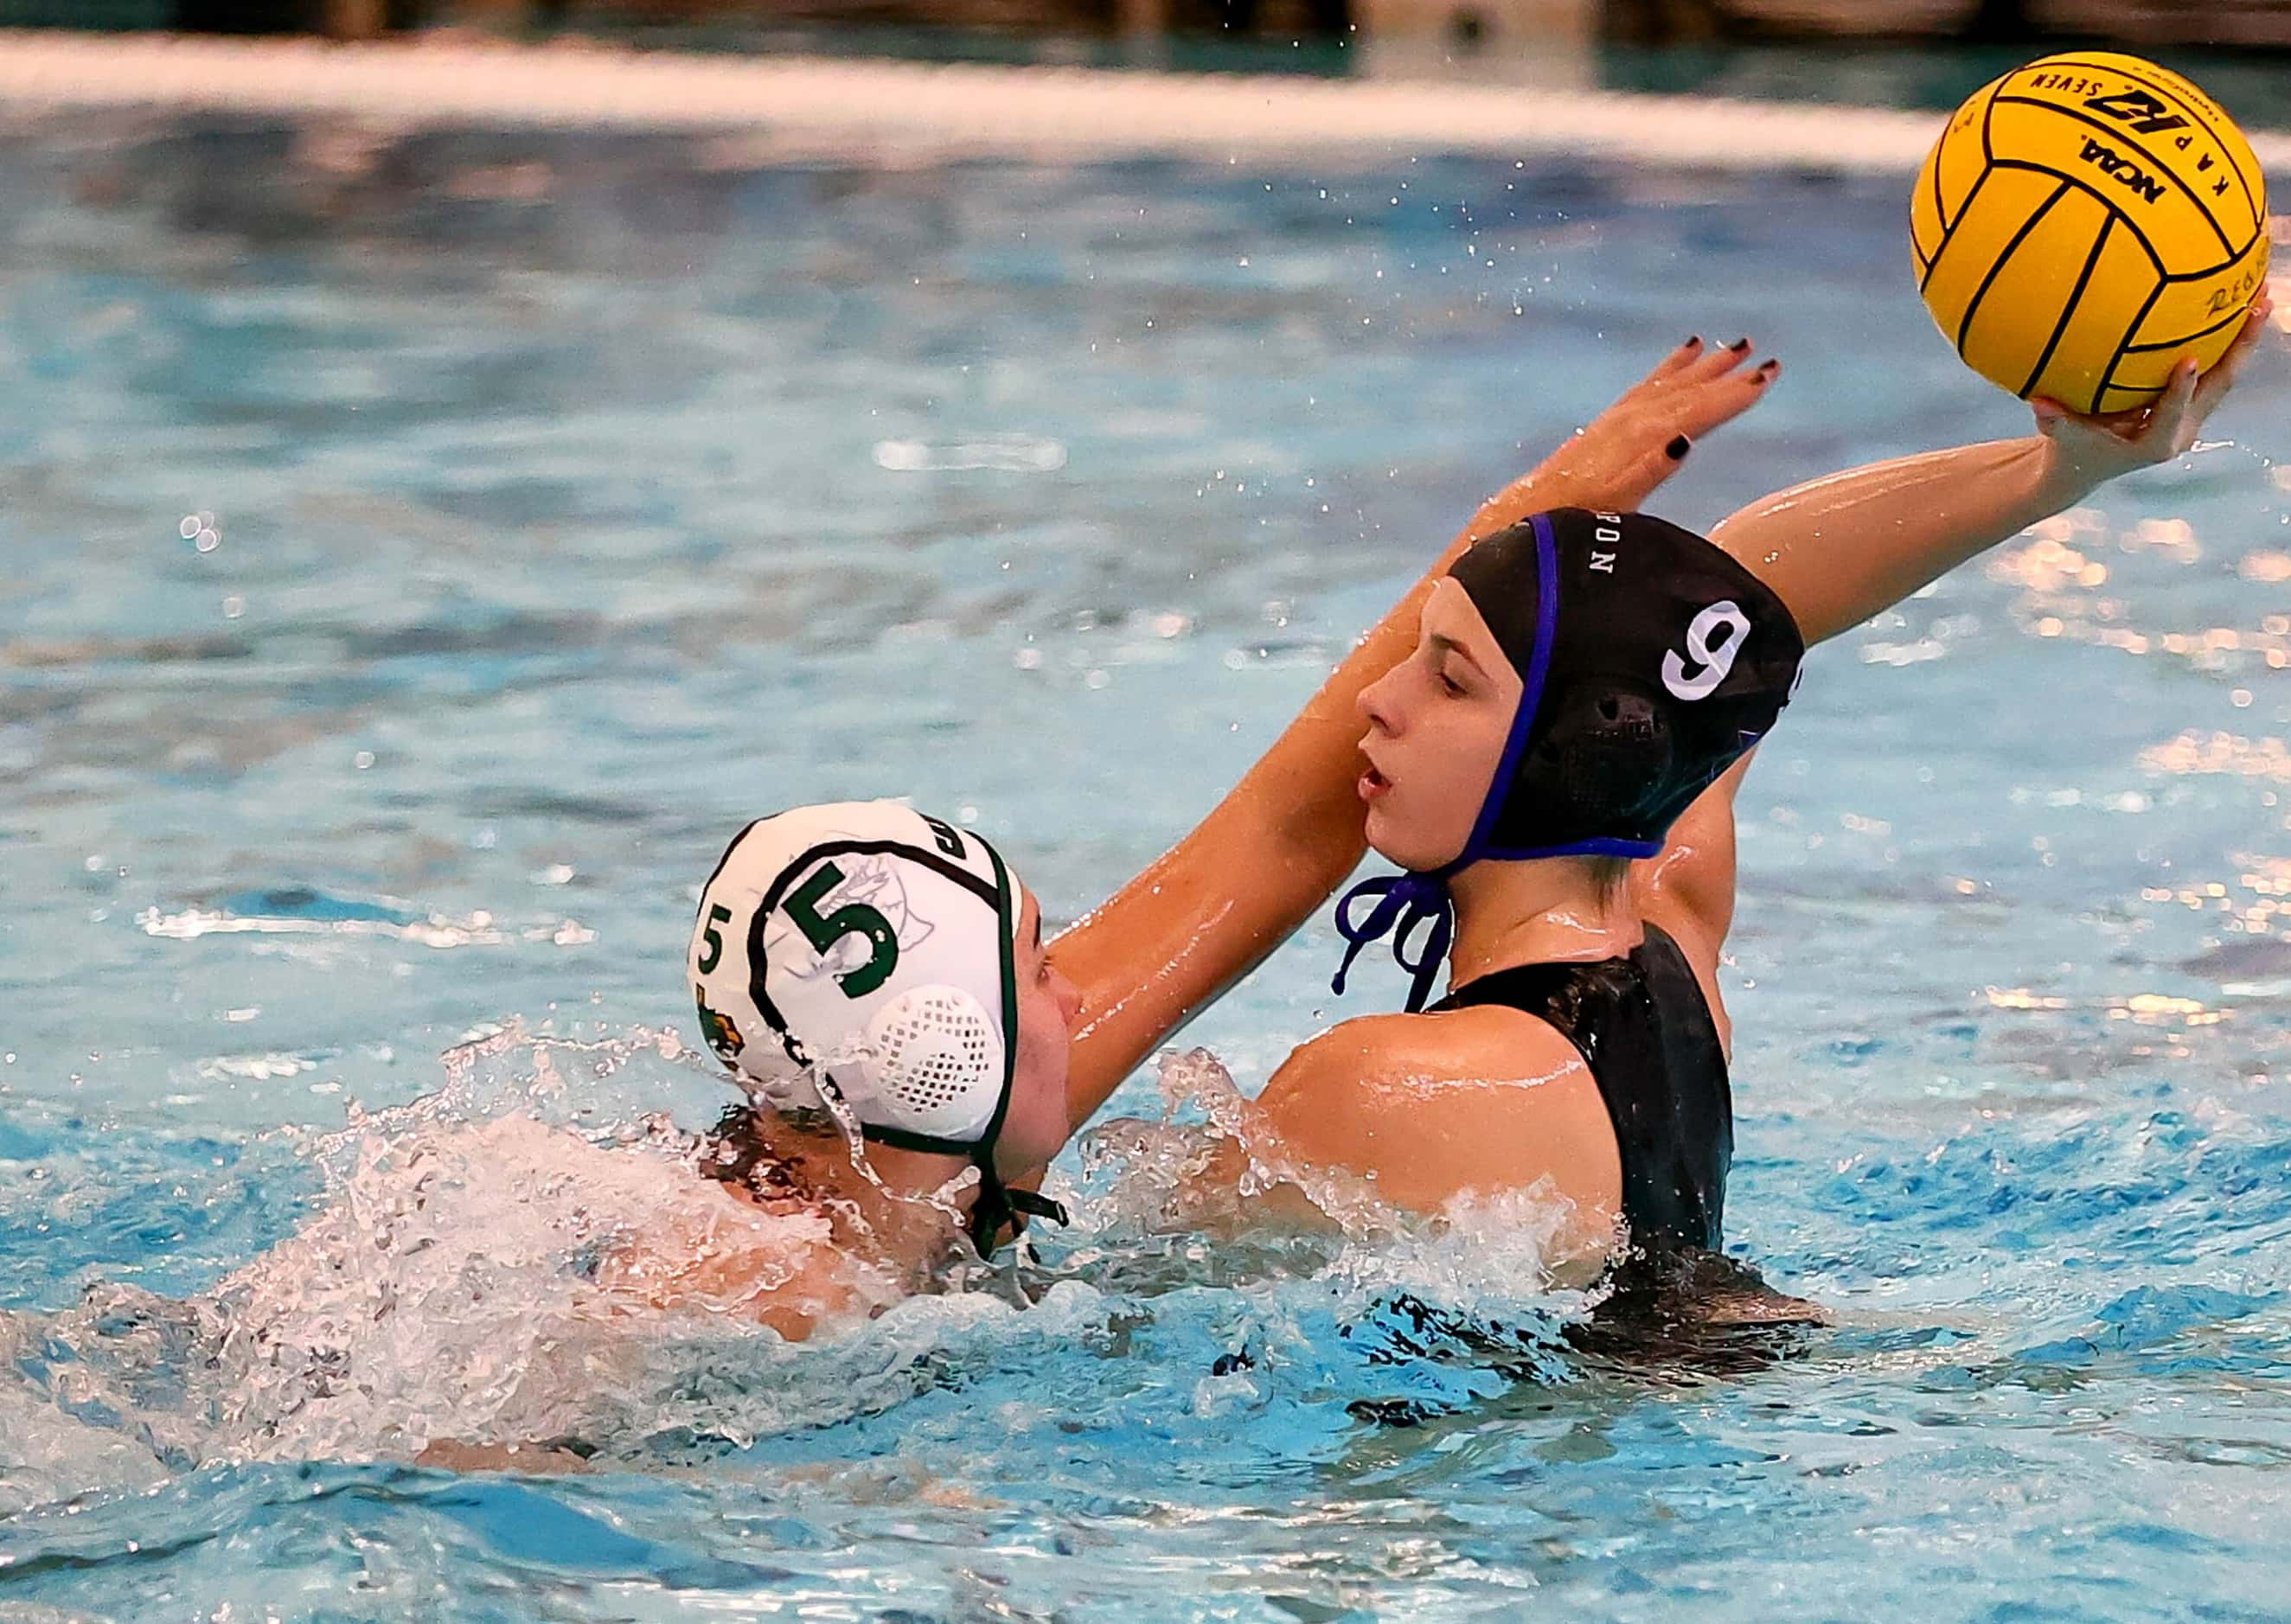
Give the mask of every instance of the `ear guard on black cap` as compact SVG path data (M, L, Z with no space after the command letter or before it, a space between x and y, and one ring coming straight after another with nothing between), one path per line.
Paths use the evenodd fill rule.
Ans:
M1647 695L1619 687L1604 695L1579 691L1572 703L1557 708L1539 742L1523 761L1514 781L1512 794L1568 805L1590 824L1624 826L1644 820L1672 770L1676 752L1666 710Z

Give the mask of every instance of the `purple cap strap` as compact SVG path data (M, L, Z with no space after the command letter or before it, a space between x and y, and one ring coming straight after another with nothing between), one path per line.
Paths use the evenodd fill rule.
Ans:
M1485 855L1539 709L1549 671L1558 613L1558 575L1555 542L1547 516L1538 513L1531 521L1535 538L1538 587L1536 636L1528 670L1523 673L1523 693L1503 752L1472 832L1459 856L1441 872L1443 875L1454 872Z
M1453 936L1453 904L1442 874L1412 872L1371 877L1347 891L1337 906L1338 929L1349 943L1342 964L1330 983L1334 993L1344 994L1347 975L1356 957L1368 945L1391 932L1395 960L1413 977L1405 1008L1411 1014L1422 1009ZM1354 904L1367 896L1379 898L1365 921L1355 921ZM1418 952L1410 953L1411 935L1428 920L1430 933Z
M1392 932L1395 960L1413 977L1405 1009L1412 1014L1422 1009L1455 933L1455 909L1447 882L1453 874L1488 854L1488 843L1526 746L1547 681L1556 627L1558 575L1555 541L1547 518L1539 513L1531 521L1535 537L1538 585L1536 639L1519 703L1501 757L1469 838L1457 859L1437 870L1371 878L1348 890L1338 904L1337 924L1349 945L1330 986L1341 997L1351 966L1369 944ZM1366 896L1379 899L1364 921L1354 921L1353 904ZM1428 921L1432 929L1419 950L1411 954L1411 935Z

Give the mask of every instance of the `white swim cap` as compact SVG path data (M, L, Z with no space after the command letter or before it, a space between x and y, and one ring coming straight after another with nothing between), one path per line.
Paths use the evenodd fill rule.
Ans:
M781 1108L819 1105L822 1081L835 1089L862 1126L931 1143L922 1148L969 1151L997 1126L1015 1059L1016 992L1011 965L1018 898L1006 866L986 842L892 801L800 807L750 824L732 843L703 891L688 959L706 1038L752 1092Z
M1018 1019L1014 937L1024 894L997 852L983 839L893 801L802 807L752 823L735 838L704 888L687 961L706 1040L752 1094L781 1110L821 1105L832 1090L870 1139L904 1148L968 1155L985 1179L976 1215L992 1234L1009 1211L1050 1207L1002 1189L991 1160L1015 1079Z

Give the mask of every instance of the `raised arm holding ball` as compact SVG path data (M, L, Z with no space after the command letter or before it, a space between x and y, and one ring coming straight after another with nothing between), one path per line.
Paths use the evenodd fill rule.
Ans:
M1848 630L1989 547L2082 500L2104 481L2185 453L2257 342L2272 305L2263 296L2214 370L2178 364L2153 406L2100 419L2037 401L2038 434L1878 463L1797 486L1740 510L1703 542L1658 520L1609 514L1553 514L1483 543L1426 599L1416 653L1363 695L1369 843L1408 872L1359 888L1375 911L1338 912L1354 953L1387 930L1413 985L1406 1013L1347 1020L1296 1050L1256 1102L1282 1159L1369 1175L1383 1201L1432 1215L1459 1198L1544 1186L1575 1209L1564 1247L1587 1272L1606 1263L1624 1241L1660 1260L1718 1247L1732 1139L1728 1024L1716 973L1736 896L1733 802L1754 746L1787 703L1801 648ZM1451 993L1418 1014L1446 949ZM1238 1171L1238 1148L1212 1177Z

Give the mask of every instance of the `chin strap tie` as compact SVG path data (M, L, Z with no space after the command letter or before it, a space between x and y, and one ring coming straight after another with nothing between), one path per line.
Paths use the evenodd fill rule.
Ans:
M1029 1190L1006 1188L984 1154L976 1161L981 1175L981 1183L970 1213L969 1236L981 1259L991 1258L1001 1230L1019 1215L1047 1219L1065 1227L1072 1221L1063 1204Z
M1341 966L1331 981L1332 991L1340 997L1345 992L1347 974L1358 955L1370 945L1390 933L1394 959L1414 977L1405 1006L1409 1013L1419 1012L1425 1005L1453 937L1455 912L1446 880L1449 869L1372 877L1355 886L1338 901L1336 924L1348 944ZM1366 896L1379 899L1364 921L1354 921L1355 904ZM1411 936L1428 921L1429 933L1411 953Z

